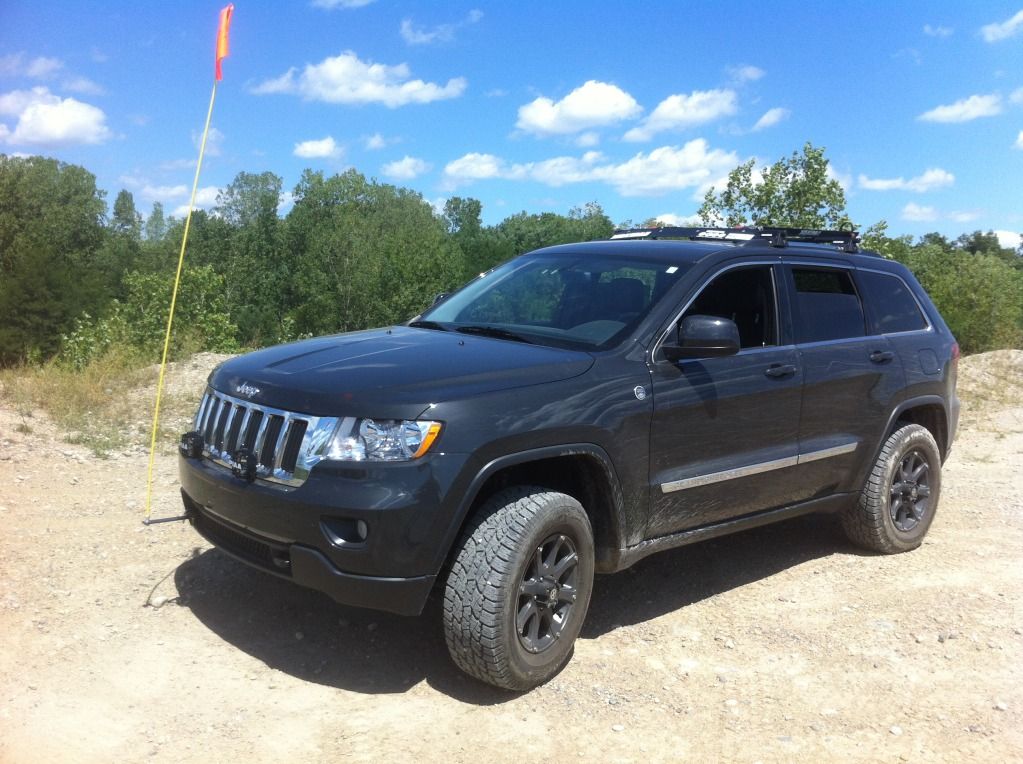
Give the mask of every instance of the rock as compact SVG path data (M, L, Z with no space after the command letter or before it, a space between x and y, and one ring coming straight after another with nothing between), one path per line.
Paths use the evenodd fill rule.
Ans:
M903 731L901 727L897 725L893 725L889 730L892 735L899 736L903 735Z
M620 724L614 724L616 725L612 725L611 729L616 732L621 732L625 729L624 725Z
M150 601L150 605L155 608L159 608L163 606L168 600L168 598L164 596L155 596Z
M1003 711L1003 712L1008 710L1008 706L1004 701L999 701L995 703L994 708L999 711Z
M725 701L725 705L729 707L735 707L738 705L738 701L734 698L730 698Z

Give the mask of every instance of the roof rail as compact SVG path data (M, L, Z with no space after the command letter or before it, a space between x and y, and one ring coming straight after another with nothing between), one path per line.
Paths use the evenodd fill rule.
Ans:
M849 253L858 253L859 232L850 230L844 231L778 227L672 227L617 229L611 237L612 240L631 239L680 239L730 241L743 244L762 243L766 239L769 245L775 247L786 247L789 242L802 242L834 245Z

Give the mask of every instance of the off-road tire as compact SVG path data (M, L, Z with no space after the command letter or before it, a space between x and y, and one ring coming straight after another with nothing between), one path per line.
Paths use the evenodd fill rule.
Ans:
M893 554L908 551L919 547L933 520L937 508L941 484L941 459L938 447L932 434L924 427L910 423L898 429L886 440L870 473L856 505L842 514L842 524L847 537L854 543L868 550L885 554ZM897 516L901 500L910 498L899 487L910 484L901 481L901 470L908 459L912 463L915 455L926 462L926 505L918 520L911 515L904 522L893 517L892 506L896 506ZM919 485L911 497L917 497L920 490ZM913 520L912 528L904 527ZM893 499L893 494L903 494Z
M570 657L587 610L592 590L594 562L593 535L588 517L579 502L568 495L526 485L503 490L488 499L477 511L459 542L446 583L443 608L443 621L447 646L454 662L466 673L482 681L507 690L524 691L544 683L560 671ZM542 639L520 634L515 621L524 613L529 614L526 576L545 561L540 549L562 556L557 567L563 567L569 546L577 557L570 573L574 586L553 587L551 608L561 607L560 597L574 595L557 635L547 633L548 647L535 651ZM548 632L554 632L555 620L548 616ZM534 605L534 611L549 607ZM537 624L545 622L537 615Z

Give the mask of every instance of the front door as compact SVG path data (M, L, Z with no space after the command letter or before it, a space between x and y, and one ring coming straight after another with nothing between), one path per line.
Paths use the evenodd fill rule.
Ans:
M669 362L655 349L652 362L654 404L650 440L651 509L646 536L651 538L706 525L790 503L795 489L792 482L797 460L802 376L796 348L779 328L778 264L767 262L721 270L703 286L678 319L690 315L710 315L733 319L739 328L741 349L735 356Z

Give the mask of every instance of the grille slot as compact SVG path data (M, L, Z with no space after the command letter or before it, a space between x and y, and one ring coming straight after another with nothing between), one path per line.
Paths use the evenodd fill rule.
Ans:
M235 459L240 449L257 454L256 478L261 480L295 486L302 484L315 464L322 459L339 420L335 418L298 414L244 401L208 388L195 416L195 430L202 435L205 456L214 462L230 468L240 467Z

